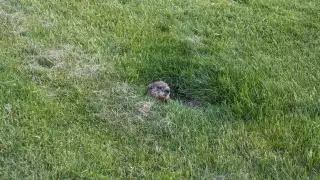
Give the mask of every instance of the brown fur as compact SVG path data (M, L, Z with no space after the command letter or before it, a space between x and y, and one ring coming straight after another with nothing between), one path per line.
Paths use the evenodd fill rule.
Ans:
M167 102L170 98L170 88L167 83L166 83L162 81L157 81L150 84L149 83L148 90L148 95L149 95L155 99L165 102Z

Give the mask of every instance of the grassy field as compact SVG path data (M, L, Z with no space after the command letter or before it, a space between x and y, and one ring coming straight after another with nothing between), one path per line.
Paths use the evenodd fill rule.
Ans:
M316 0L105 0L83 0L53 1L30 0L0 0L0 179L198 179L320 179L320 2ZM156 102L145 95L147 83L162 79L171 85L173 99L167 104ZM151 106L150 111L142 112L141 107L147 104ZM189 104L201 104L194 108Z

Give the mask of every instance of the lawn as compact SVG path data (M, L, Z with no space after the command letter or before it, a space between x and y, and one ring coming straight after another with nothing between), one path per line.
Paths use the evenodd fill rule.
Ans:
M316 179L320 177L320 0L94 0L45 1L36 0L0 0L0 179ZM167 103L157 102L146 95L147 84L157 80L167 81L172 90L172 99ZM141 108L146 104L151 108L145 112Z

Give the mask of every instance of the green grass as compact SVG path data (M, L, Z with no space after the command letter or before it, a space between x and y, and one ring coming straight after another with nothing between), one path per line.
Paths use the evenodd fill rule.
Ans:
M74 1L0 0L0 175L1 179L160 179L320 179L320 103L320 1L278 0L142 0ZM167 104L156 102L145 95L147 83L156 80L164 80L171 86L173 99ZM151 109L146 117L138 108L147 102L151 102ZM201 102L202 107L194 108L184 105L191 101Z

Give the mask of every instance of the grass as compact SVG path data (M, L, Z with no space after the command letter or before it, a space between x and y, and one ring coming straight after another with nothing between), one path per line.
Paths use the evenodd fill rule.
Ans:
M319 2L315 0L308 1L294 0L233 0L188 0L134 1L130 0L90 1L63 1L12 0L0 2L0 128L0 179L118 179L305 179L316 179L320 177L320 48L320 27ZM166 104L156 102L145 95L145 88L148 83L157 80L165 80L172 88L173 100ZM144 114L138 110L146 102L151 102L151 111ZM185 105L192 101L200 102L202 107L194 108Z

